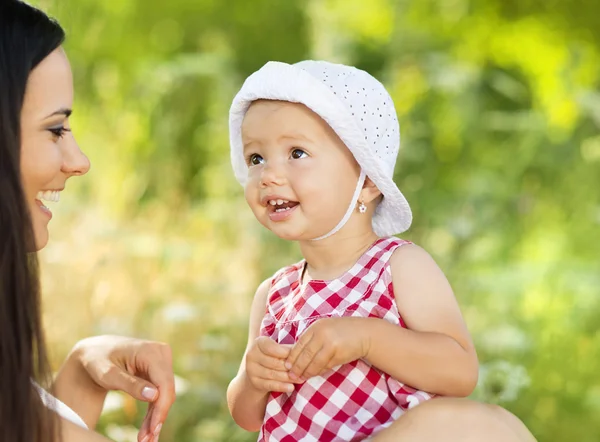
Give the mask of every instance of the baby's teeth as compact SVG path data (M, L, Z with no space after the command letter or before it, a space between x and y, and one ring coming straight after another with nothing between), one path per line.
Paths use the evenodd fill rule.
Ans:
M269 204L273 206L277 205L277 201L275 200L271 200L270 199Z
M277 201L278 206L279 205L283 204L283 200L279 199Z

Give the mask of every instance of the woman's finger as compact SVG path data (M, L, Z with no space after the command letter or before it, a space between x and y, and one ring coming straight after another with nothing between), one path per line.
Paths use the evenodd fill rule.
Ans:
M154 403L149 403L147 411L139 430L138 435L138 442L148 442L152 441L152 434L150 430L150 425L152 414L154 407Z
M157 437L167 416L176 396L174 375L172 367L172 356L170 347L164 343L155 349L161 354L152 356L148 359L154 363L150 365L149 377L150 381L157 386L159 392L158 397L154 402L154 408L151 420L150 427L151 432Z
M114 365L109 371L103 381L110 390L121 390L133 397L141 401L148 402L154 401L158 396L158 390L156 386L146 380L137 377Z

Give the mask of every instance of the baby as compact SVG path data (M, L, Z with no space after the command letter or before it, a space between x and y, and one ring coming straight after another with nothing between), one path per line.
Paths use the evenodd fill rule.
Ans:
M450 285L430 255L415 244L393 237L409 228L412 218L409 205L392 179L400 142L398 122L392 99L381 83L364 71L352 67L320 61L305 61L292 65L271 61L248 78L232 103L230 115L231 157L236 178L244 186L246 200L258 221L282 239L298 242L304 259L298 263L284 267L258 287L251 310L248 345L238 373L228 388L228 405L237 424L250 431L260 431L259 441L342 441L377 440L378 432L393 425L408 410L436 396L469 396L477 383L478 359Z

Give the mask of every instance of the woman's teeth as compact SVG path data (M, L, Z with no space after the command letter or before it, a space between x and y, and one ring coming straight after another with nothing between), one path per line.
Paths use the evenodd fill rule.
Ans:
M48 191L39 191L36 198L41 201L42 200L53 202L59 202L60 198L60 192L58 191L53 191L48 190Z

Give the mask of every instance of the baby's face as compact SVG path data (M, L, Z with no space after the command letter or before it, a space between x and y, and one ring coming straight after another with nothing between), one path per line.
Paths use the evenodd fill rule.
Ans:
M266 227L282 238L290 240L308 240L325 234L333 228L345 214L355 189L361 169L351 153L331 128L316 114L302 104L278 101L259 100L253 103L247 112L242 125L242 138L248 173L248 178L245 190L246 199L257 219Z

